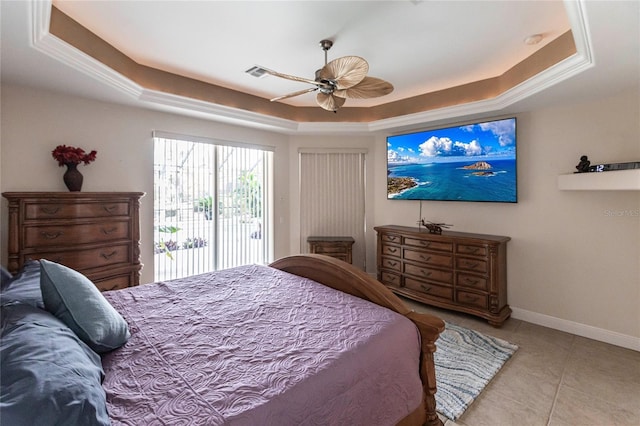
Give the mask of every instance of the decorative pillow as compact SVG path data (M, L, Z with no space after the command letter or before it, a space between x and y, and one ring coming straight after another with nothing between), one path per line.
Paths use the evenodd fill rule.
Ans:
M37 260L27 260L24 264L21 270L14 276L5 281L4 277L0 289L0 295L3 304L13 301L18 301L26 303L39 308L44 308L44 304L40 287L40 262Z
M114 309L90 280L82 274L68 267L42 259L40 263L41 269L40 284L45 308L61 320L95 351L99 353L104 353L122 346L130 336L128 325L121 315Z
M25 303L16 302L3 306L1 311L0 366L0 410L3 424L16 426L47 425L110 425L106 405L106 396L101 384L104 375L99 356L86 345L63 323L48 312Z

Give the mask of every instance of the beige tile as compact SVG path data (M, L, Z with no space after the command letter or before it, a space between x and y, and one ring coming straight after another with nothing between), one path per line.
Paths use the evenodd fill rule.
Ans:
M579 425L584 426L637 426L640 422L640 414L623 409L613 408L609 401L605 401L565 385L561 385L555 405L550 417L549 426Z
M551 379L532 374L519 364L517 358L512 358L498 373L483 392L491 392L516 401L524 405L534 407L550 412L553 406L560 379Z
M542 408L538 409L518 402L494 392L487 392L481 394L479 398L472 404L456 423L461 426L543 426L547 425L548 416L549 410Z
M542 326L525 322L523 322L513 335L514 343L517 344L549 345L555 346L567 350L571 349L574 343L576 336L572 334Z

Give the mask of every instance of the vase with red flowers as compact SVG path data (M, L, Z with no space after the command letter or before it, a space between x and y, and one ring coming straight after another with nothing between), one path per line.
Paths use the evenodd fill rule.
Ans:
M65 166L67 167L67 171L63 174L63 179L69 191L76 192L80 191L83 183L83 176L77 168L78 164L83 163L87 165L95 160L96 158L97 151L93 150L91 152L87 153L81 148L63 145L58 145L52 152L52 156L58 163L60 167Z

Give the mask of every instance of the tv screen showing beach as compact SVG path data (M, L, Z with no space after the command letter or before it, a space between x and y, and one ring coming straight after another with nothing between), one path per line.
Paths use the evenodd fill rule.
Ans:
M494 202L517 203L516 136L516 118L499 119L455 127L451 127L387 137L387 194L390 199Z

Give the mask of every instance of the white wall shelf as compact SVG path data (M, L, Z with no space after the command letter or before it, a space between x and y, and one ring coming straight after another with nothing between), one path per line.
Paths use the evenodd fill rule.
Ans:
M558 176L558 188L561 190L640 190L640 169L632 169L628 170L621 170L601 172L579 173L566 174Z

